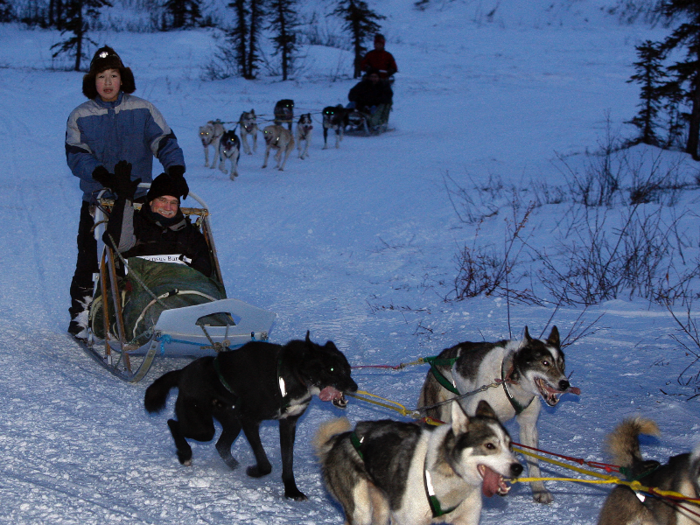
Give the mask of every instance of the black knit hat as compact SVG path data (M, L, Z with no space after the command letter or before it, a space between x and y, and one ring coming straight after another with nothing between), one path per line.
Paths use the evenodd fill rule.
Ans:
M183 176L175 177L167 173L162 173L154 179L146 196L147 202L150 202L159 197L166 196L172 196L180 199L187 194L186 183Z
M96 75L108 69L115 69L119 70L121 78L121 91L128 93L132 93L136 90L134 77L130 68L125 67L119 55L110 46L105 46L97 50L90 64L90 70L83 78L83 84L82 89L85 96L90 99L95 99L98 95L95 82Z

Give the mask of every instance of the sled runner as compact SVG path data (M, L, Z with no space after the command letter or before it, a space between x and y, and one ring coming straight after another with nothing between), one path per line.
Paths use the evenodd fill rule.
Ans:
M267 341L276 314L253 306L232 298L227 298L209 220L209 210L202 199L190 192L188 196L194 199L201 207L181 208L183 215L189 217L206 239L214 273L211 279L172 256L156 256L124 258L107 243L102 242L113 201L99 198L95 218L95 237L98 244L99 268L90 309L87 341L81 344L86 351L113 374L128 382L138 382L144 377L157 356L174 357L199 357L237 348L251 341Z

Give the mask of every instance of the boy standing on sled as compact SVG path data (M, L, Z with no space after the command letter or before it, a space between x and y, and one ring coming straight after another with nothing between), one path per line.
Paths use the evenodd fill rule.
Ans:
M80 179L80 187L83 193L77 240L78 254L75 271L70 288L71 299L69 333L78 338L85 335L88 309L93 293L93 274L98 272L96 242L92 232L96 197L100 190L111 185L115 166L119 160L125 160L132 165L131 179L152 182L152 163L154 155L172 177L183 177L185 170L184 156L174 134L159 111L150 102L131 95L136 90L133 72L122 64L122 60L112 48L105 46L96 52L91 62L89 71L83 78L82 92L89 100L73 110L68 118L65 145L68 165L74 175ZM147 190L142 190L135 195L135 200L142 200Z

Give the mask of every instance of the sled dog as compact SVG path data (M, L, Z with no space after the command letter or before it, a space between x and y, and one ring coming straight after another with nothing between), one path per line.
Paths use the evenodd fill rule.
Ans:
M301 115L297 123L296 130L296 138L299 156L300 159L305 159L308 155L308 150L311 140L311 135L313 127L311 114L307 113Z
M349 525L426 525L433 522L475 525L479 523L483 495L490 497L497 493L504 496L509 490L504 478L517 478L524 469L512 454L510 437L486 401L480 401L474 417L467 417L458 403L452 403L452 422L436 428L418 424L388 420L358 422L353 431L346 418L329 421L319 429L314 444L321 462L323 478L330 493L343 507Z
M468 414L473 414L480 400L488 400L500 420L505 423L515 416L520 429L520 440L523 445L536 448L538 444L537 422L541 404L536 400L539 396L550 406L555 406L559 400L558 396L567 392L580 394L580 390L571 386L565 374L565 358L560 346L559 333L555 325L546 341L531 338L526 326L523 339L497 342L464 342L442 351L428 373L420 394L418 407L432 407L425 411L428 416L443 421L449 421L450 411L448 400L476 390L485 385L492 384L498 377L502 382L502 386L461 398L460 402ZM531 482L534 500L545 504L553 501L552 495L545 489L543 482ZM529 476L540 477L538 460L528 458Z
M243 149L246 154L250 155L257 150L257 138L259 129L258 128L255 111L252 108L250 112L243 112L239 118L240 132ZM252 152L248 143L247 138L250 134L252 138L253 145Z
M615 464L628 468L628 478L638 480L642 486L679 493L692 499L700 499L700 445L696 446L693 452L674 456L664 465L652 460L644 460L640 451L639 434L658 435L659 431L655 422L640 417L624 420L608 437L607 445ZM613 489L602 507L598 525L683 525L700 524L700 505L682 501L676 502L635 492L627 486L619 485Z
M339 149L345 130L349 123L348 111L342 105L338 104L337 106L328 106L323 109L323 125L324 149L328 148L327 142L328 130L334 130L336 135L335 147Z
M234 180L239 175L237 170L240 157L240 140L233 130L229 130L224 133L220 142L220 147L221 155L223 160L220 166L220 168L223 173L227 173L226 166L226 158L231 162L230 180Z
M223 160L220 154L219 146L221 138L225 131L223 124L218 118L216 121L208 121L206 125L199 128L200 139L204 149L205 163L204 167L216 168L217 158L219 159L220 167L223 165ZM211 166L209 166L209 146L211 146L213 151L213 156Z
M231 453L231 446L242 429L254 453L257 464L246 469L249 476L260 477L270 473L272 468L262 445L259 433L260 423L265 420L279 420L282 465L282 478L285 488L285 497L303 501L307 497L297 488L293 471L293 451L297 421L307 408L314 394L324 401L332 401L336 406L344 407L346 403L343 392L356 392L357 386L351 377L351 370L346 358L330 340L324 346L311 342L308 331L305 340L293 340L284 345L256 341L248 343L239 349L197 359L182 369L166 373L149 386L145 394L145 407L148 412L157 412L164 409L170 388L179 388L175 408L176 418L167 421L177 449L177 455L181 464L191 465L192 450L185 438L201 441L211 441L215 435L214 418L222 425L222 432L216 444L219 455L230 468L234 469L239 465Z
M274 124L281 125L287 123L289 131L291 131L294 117L293 109L294 107L294 101L290 99L282 99L277 102L274 108Z
M266 145L263 167L264 169L267 165L269 154L271 149L276 149L275 160L277 161L276 168L283 172L288 156L294 148L295 143L291 132L279 125L270 125L263 128L263 134ZM284 154L284 160L281 159Z

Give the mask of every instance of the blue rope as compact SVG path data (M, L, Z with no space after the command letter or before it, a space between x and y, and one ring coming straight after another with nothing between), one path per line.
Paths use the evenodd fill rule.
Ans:
M169 334L162 334L158 337L156 337L156 341L160 342L160 354L162 357L165 353L165 344L179 343L202 347L207 345L202 345L198 343L185 340L177 339L172 338ZM251 341L256 341L255 334L254 332L251 332Z
M176 339L172 338L169 334L163 334L155 339L160 342L160 352L161 356L165 354L165 344L180 343L192 345L201 347L207 345L202 345L198 343L184 340Z

